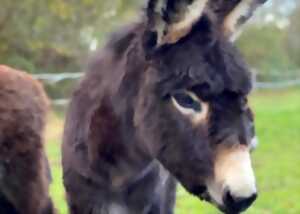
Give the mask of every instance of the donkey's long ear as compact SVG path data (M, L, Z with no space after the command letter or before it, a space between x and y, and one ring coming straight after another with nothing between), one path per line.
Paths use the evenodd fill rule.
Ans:
M201 17L208 0L149 0L147 8L148 30L149 35L152 35L152 39L151 43L153 47L158 47L164 44L171 44L175 43L180 39L185 36L189 33L194 23L198 21Z
M215 1L210 1L209 6L210 9L214 12L216 17L222 25L222 26L225 36L232 40L234 40L236 35L239 31L242 25L246 23L252 16L256 9L269 0L213 0Z

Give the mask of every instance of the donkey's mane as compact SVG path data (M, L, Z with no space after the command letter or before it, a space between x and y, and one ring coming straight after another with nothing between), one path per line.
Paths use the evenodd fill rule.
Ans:
M144 27L144 24L140 23L135 23L129 24L116 31L111 34L108 41L106 45L106 49L113 51L116 57L121 57L128 49L132 43L132 42L138 35Z

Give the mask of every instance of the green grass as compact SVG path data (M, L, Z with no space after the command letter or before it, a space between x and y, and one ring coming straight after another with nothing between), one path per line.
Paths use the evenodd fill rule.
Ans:
M260 193L258 198L253 207L249 209L246 213L251 214L296 214L300 213L300 88L287 90L255 92L251 98L251 103L256 115L256 126L260 142L258 149L253 155L254 166ZM61 214L67 214L67 209L61 176L60 155L60 146L63 120L52 114L49 119L49 125L47 131L47 151L50 159L54 181L51 187L51 194L54 200L56 206ZM207 203L204 203L193 197L180 188L177 197L176 214L197 214L201 213L208 214L215 214L219 212Z

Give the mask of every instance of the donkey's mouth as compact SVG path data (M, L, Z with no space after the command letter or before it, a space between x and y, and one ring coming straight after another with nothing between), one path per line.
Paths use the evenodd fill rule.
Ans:
M212 202L211 196L210 195L208 191L206 190L197 196L199 197L199 198L204 201L211 202Z
M226 214L240 214L240 212L237 212L233 211L220 208L219 209Z
M222 212L225 214L241 214L239 213L241 212L237 211L227 208L223 205L218 204L210 195L208 191L207 190L197 196L202 200L212 204L216 207Z
M215 203L214 203L218 209L224 213L225 214L240 214L241 212L234 210L228 208L223 205L218 205Z

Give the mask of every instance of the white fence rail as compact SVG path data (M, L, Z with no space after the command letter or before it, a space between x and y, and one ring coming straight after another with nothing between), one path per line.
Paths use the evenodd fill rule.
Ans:
M58 74L38 74L34 75L35 78L40 80L43 81L49 82L51 84L55 84L61 81L68 79L78 79L82 77L83 75L83 73L60 73Z
M300 78L298 79L292 80L288 80L280 82L256 82L255 84L255 88L260 89L281 89L291 87L300 86Z
M56 84L62 81L67 80L77 80L81 78L84 74L82 73L60 73L58 74L39 74L33 75L36 79L40 80L49 84ZM289 77L294 79L290 80L286 80L273 82L255 82L255 89L284 89L284 88L300 86L300 77ZM56 100L52 100L53 105L58 106L64 106L68 104L69 100L67 99L54 99ZM281 78L277 75L275 76L279 79Z

